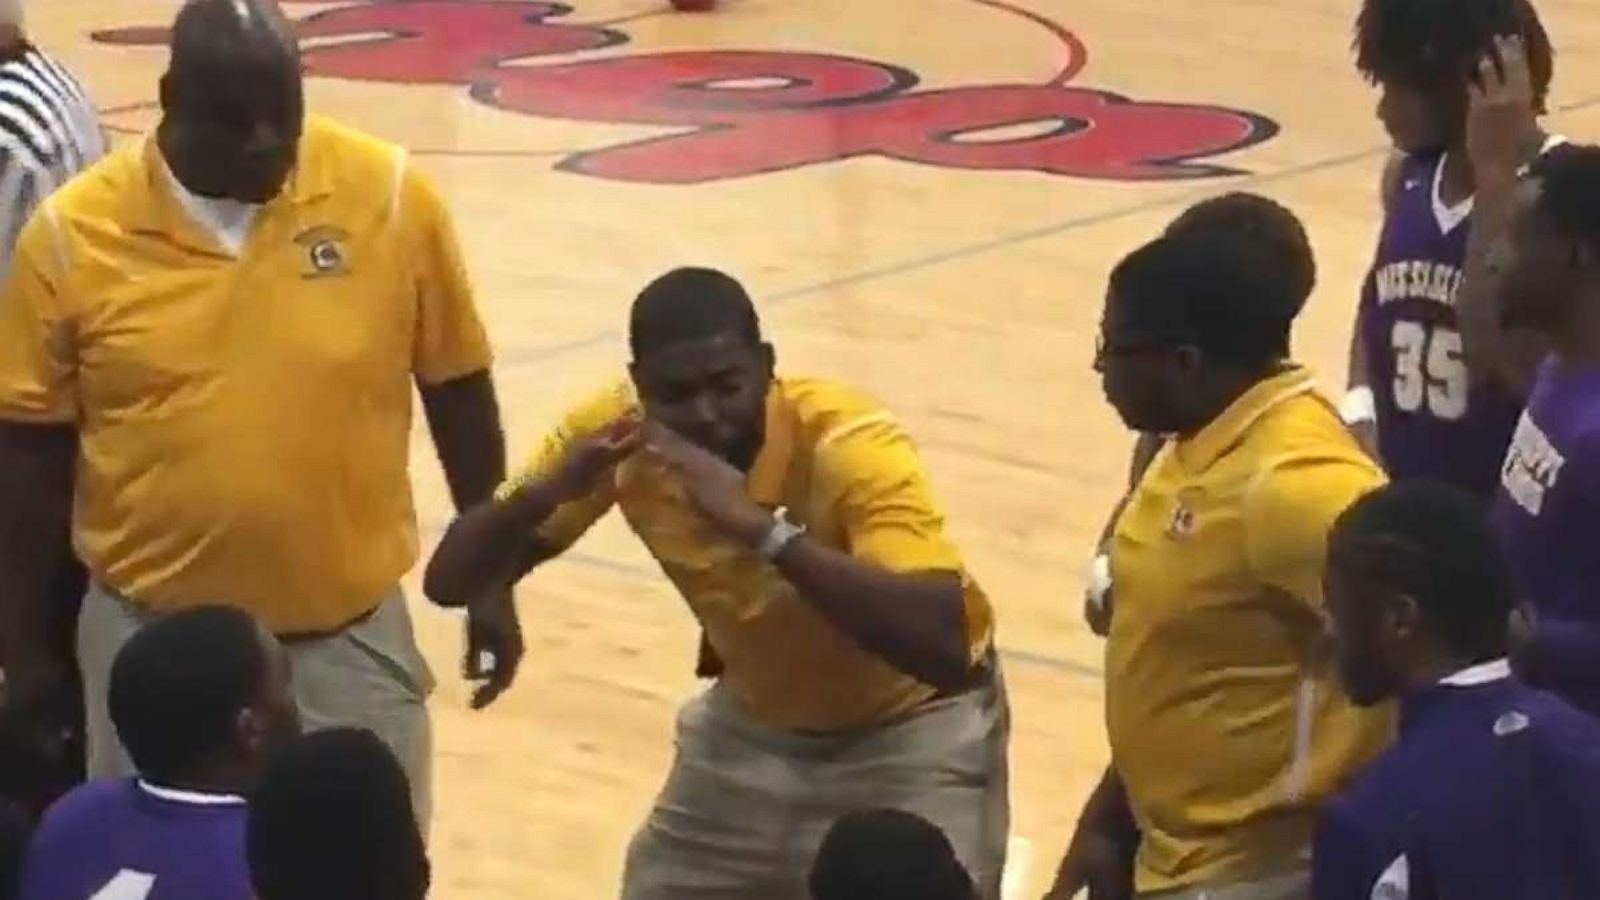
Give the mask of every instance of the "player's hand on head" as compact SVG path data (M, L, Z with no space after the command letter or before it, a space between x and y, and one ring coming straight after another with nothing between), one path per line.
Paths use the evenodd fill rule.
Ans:
M511 588L507 587L469 605L466 629L466 648L463 668L464 678L476 685L470 703L472 709L482 709L494 703L513 683L525 652L524 642Z
M1469 105L1467 124L1467 146L1474 170L1480 179L1493 179L1503 182L1514 180L1520 171L1538 152L1541 141L1537 123L1537 102L1523 38L1516 36L1496 37L1494 51L1480 60L1476 71L1468 83Z
M771 515L752 500L747 493L745 473L718 456L686 439L658 421L646 420L642 430L643 449L653 458L676 472L682 479L690 500L705 517L731 537L752 545L758 543L771 526Z

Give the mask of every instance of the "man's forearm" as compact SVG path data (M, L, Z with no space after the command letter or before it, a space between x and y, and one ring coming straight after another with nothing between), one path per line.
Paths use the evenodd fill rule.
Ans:
M1480 173L1474 201L1463 275L1455 300L1464 356L1469 371L1479 378L1497 380L1520 394L1528 390L1544 349L1524 334L1508 334L1501 321L1495 298L1495 280L1490 261L1490 249L1506 227L1517 182L1515 177Z
M426 567L423 590L431 601L442 606L462 606L515 583L537 563L554 556L557 550L547 547L532 535L573 493L555 477L526 483L504 500L493 500L468 509L452 523Z
M78 598L64 596L82 584L81 570L72 554L70 528L77 437L69 427L0 424L0 655L0 662L13 677L22 680L38 673L41 667L65 666L59 634Z
M895 573L856 559L803 535L786 547L775 562L779 570L824 617L864 648L903 672L940 689L958 689L966 684L972 673L967 643L963 586L958 573Z
M455 507L460 512L490 498L506 477L506 450L492 379L486 371L421 389L424 409Z
M1111 839L1130 862L1137 851L1140 834L1119 774L1114 768L1108 767L1100 782L1087 800L1079 819L1078 834L1095 834Z

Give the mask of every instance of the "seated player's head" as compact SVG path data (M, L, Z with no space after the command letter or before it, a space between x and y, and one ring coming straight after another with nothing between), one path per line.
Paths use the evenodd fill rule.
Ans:
M1231 192L1198 202L1187 209L1166 228L1164 235L1175 236L1196 233L1225 233L1263 248L1274 267L1271 277L1282 280L1285 290L1300 298L1302 307L1314 291L1317 275L1314 253L1304 225L1294 213L1274 200L1253 193Z
M278 195L295 163L304 119L303 87L297 43L291 27L273 0L190 0L179 13L172 31L170 65L159 86L163 116L158 133L166 164L189 190L206 197L229 198L249 203L264 203Z
M1600 146L1562 145L1535 161L1513 198L1507 226L1491 251L1492 268L1500 280L1498 294L1502 324L1508 327L1527 327L1555 336L1568 331L1582 313L1594 317L1594 298L1600 295Z
M633 359L630 371L647 416L656 419L693 442L743 468L752 463L764 437L766 396L775 370L773 348L763 341L754 304L740 283L722 272L703 268L679 268L655 279L638 295L631 310L629 338Z
M1281 367L1288 353L1291 324L1305 300L1266 248L1236 234L1209 230L1191 230L1163 236L1131 253L1111 274L1095 364L1108 400L1130 428L1146 432L1187 435L1207 425L1245 384L1265 378Z
M250 800L247 833L247 848L251 878L259 900L419 900L429 893L430 866L412 806L408 780L392 752L373 733L358 729L332 729L311 733L289 744L275 757Z
M825 837L810 874L810 889L814 900L975 900L978 894L968 872L959 861L946 835L931 823L911 813L886 809L852 813L837 820Z
M110 716L136 769L143 778L161 786L246 792L259 775L268 754L298 732L299 720L291 693L288 660L280 643L248 614L232 607L211 606L192 609L154 620L139 630L119 651L112 665L108 698Z
M1524 40L1537 103L1541 112L1552 77L1553 53L1549 39L1529 0L1364 0L1356 25L1354 42L1358 69L1381 90L1378 114L1396 148L1405 153L1435 152L1459 145L1464 138L1469 83L1475 76L1480 61L1493 51L1495 36L1520 35Z
M1341 516L1331 533L1324 586L1334 635L1340 677L1353 701L1373 705L1466 667L1505 656L1513 590L1507 568L1481 500L1449 487L1415 480L1388 485L1362 498Z

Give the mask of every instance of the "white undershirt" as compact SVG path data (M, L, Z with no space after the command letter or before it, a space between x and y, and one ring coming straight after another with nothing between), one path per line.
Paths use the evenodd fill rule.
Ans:
M1439 683L1446 686L1467 687L1480 685L1509 678L1512 674L1510 664L1507 658L1501 658L1463 669L1441 679Z
M170 802L201 806L239 805L246 802L243 796L233 794L187 791L164 787L153 784L139 778L136 783L143 792Z
M193 193L180 182L163 160L161 167L176 199L195 223L208 230L229 254L236 257L240 254L260 206L232 199L203 197Z

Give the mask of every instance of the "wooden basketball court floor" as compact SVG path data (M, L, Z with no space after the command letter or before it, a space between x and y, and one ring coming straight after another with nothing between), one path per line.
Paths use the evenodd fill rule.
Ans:
M311 107L410 146L437 177L453 208L499 356L496 373L514 453L521 455L568 400L622 370L625 309L644 281L678 263L724 266L753 288L785 371L841 377L869 388L899 412L919 440L970 564L995 599L1014 709L1012 898L1041 894L1085 794L1104 763L1099 644L1080 623L1081 572L1092 541L1122 483L1129 440L1101 398L1090 362L1104 277L1115 261L1197 197L1234 188L1267 192L1304 216L1319 254L1321 285L1297 335L1297 351L1336 387L1358 281L1372 249L1384 138L1372 114L1375 96L1349 66L1350 0L730 0L717 15L671 14L660 0L568 0L569 5L485 0L380 3L342 0L285 4L305 25ZM613 896L627 839L650 802L669 758L674 710L693 691L696 632L688 613L620 523L611 518L571 554L532 577L520 594L529 650L518 686L489 711L470 713L458 671L458 619L417 604L421 639L441 681L435 700L438 811L432 835L438 898L584 900ZM156 27L170 22L177 0L34 0L31 31L81 73L116 130L133 135L150 126L164 53ZM1567 135L1600 137L1600 6L1581 0L1541 3L1560 52L1551 123ZM422 527L430 545L448 519L442 479L419 430L415 467Z

